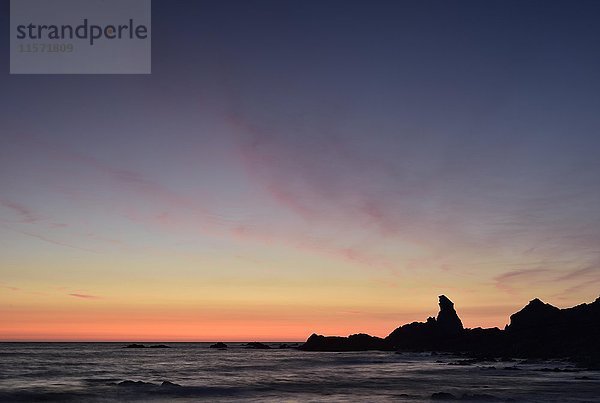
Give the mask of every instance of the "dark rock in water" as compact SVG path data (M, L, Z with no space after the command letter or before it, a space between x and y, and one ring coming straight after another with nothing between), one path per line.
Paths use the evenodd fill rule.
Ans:
M166 348L170 348L172 347L163 344L157 345L152 345L148 346L141 344L134 344L136 343L125 346L124 348Z
M444 294L439 297L439 304L440 310L436 319L437 325L438 330L443 334L450 335L455 335L459 334L464 330L463 325L454 308L453 302L448 299Z
M299 347L298 343L294 343L290 344L287 343L283 343L279 345L279 349L295 349Z
M217 342L217 343L210 345L210 348L217 349L227 349L228 347L225 343L221 342Z
M181 388L182 386L178 384L168 381L163 381L160 386L164 388L164 387L171 388Z
M263 343L259 342L250 342L246 344L245 347L249 349L271 349L271 347Z
M300 349L310 351L346 351L385 350L403 349L424 351L431 350L451 351L454 341L463 334L464 330L461 320L454 309L454 304L443 294L439 299L440 310L438 314L437 319L433 317L428 318L426 322L415 322L399 327L384 339L364 334L358 334L345 337L312 335Z
M582 304L568 309L560 309L537 299L530 301L528 305L510 317L510 323L506 328L507 338L514 351L514 355L536 357L579 357L593 367L595 361L600 363L600 297L590 304Z
M454 350L450 347L456 345L456 339L464 335L464 329L462 323L455 310L453 302L444 295L438 297L440 310L436 318L431 317L425 322L415 322L399 327L385 338L395 349L422 350L441 350L443 351Z
M561 314L561 310L536 298L528 303L525 307L518 312L510 316L510 320L511 322L508 328L515 332L528 330L546 326L558 320Z
M140 381L125 380L116 384L117 386L126 387L156 387L160 386L162 388L181 388L182 386L178 384L168 381L164 381L159 385L152 383L148 382Z
M462 322L454 308L454 303L443 295L439 297L440 310L436 318L429 317L426 322L415 322L398 327L384 339L363 334L346 337L312 335L299 349L311 351L353 351L376 350L437 351L443 352L464 353L477 357L561 358L573 359L581 367L591 369L600 369L600 297L590 304L582 304L568 309L560 309L536 299L532 301L520 311L510 316L510 323L504 331L497 328L484 329L480 328L464 329Z
M299 349L307 351L355 351L378 350L391 350L390 345L383 339L365 334L357 334L346 337L328 336L313 334L308 339Z
M456 400L456 398L453 394L445 392L436 392L431 395L431 400Z

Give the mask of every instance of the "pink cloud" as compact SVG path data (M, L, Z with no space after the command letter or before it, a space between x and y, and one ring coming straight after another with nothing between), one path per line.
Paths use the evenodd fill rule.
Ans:
M364 152L348 138L336 134L336 127L325 120L321 123L322 127L310 127L316 133L307 133L291 125L283 127L274 122L259 124L250 121L237 112L233 112L227 117L237 140L239 157L249 178L281 206L301 217L311 224L317 223L342 230L358 231L373 239L409 239L414 242L432 244L442 236L451 236L454 242L466 238L459 218L459 208L450 201L435 205L434 191L444 191L434 186L443 182L444 172L435 172L416 180L401 169L402 164L395 166L384 158L376 158ZM428 208L431 203L435 209Z
M33 211L25 205L7 200L0 200L0 205L12 210L14 212L20 217L22 223L32 224L41 221L42 219L39 214Z
M128 204L117 206L127 218L136 223L153 226L175 234L192 233L202 233L210 236L231 238L271 245L276 244L373 266L389 267L392 263L359 247L321 240L317 242L307 235L291 228L279 229L263 222L242 222L224 219L207 208L201 198L182 195L155 181L149 179L141 173L108 165L93 157L74 152L67 147L56 144L49 144L30 136L28 146L43 149L45 155L78 167L74 172L84 172L89 169L89 174L100 175L110 179L116 191L120 193L127 192L146 201L142 204ZM282 205L290 206L296 212L308 220L313 219L319 221L329 217L323 212L312 208L313 202L307 202L307 185L300 182L296 184L296 188L281 186L279 180L267 183L267 192ZM115 246L125 247L124 242L89 232L78 233L70 231L72 236L99 241ZM19 231L25 234L53 244L94 252L97 251L80 247L75 244L37 233ZM248 168L254 167L258 170L264 169L263 162L270 156L260 152L247 152L243 158L258 158L255 162L247 165ZM258 149L272 146L271 140L257 132L248 147ZM285 154L279 157L273 156L273 163L281 163L277 158L287 158ZM57 229L66 228L59 224L53 223L50 228ZM114 199L116 203L122 203L120 199ZM271 170L272 166L268 164L267 169ZM275 154L280 150L274 148Z

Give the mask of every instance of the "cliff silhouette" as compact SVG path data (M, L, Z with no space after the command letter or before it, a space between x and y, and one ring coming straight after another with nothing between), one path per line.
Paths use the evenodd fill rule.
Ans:
M357 334L346 337L313 335L299 348L306 351L363 351L367 350L404 351L438 351L468 353L481 356L540 358L569 358L584 362L589 365L597 366L600 362L600 297L591 303L564 309L560 309L537 299L530 301L524 308L510 316L510 324L503 330L496 328L464 328L451 300L442 294L439 298L439 312L436 318L430 317L424 322L415 322L398 327L385 338L376 337L365 334Z

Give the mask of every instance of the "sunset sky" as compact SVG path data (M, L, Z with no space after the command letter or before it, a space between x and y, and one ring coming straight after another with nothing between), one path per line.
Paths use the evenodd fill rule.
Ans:
M313 332L343 335L360 331L383 337L402 324L437 314L437 296L443 293L453 300L465 326L505 326L510 315L536 296L561 308L595 300L600 291L600 1L166 1L152 0L152 75L8 75L8 60L4 57L0 77L0 340L303 340ZM8 55L8 2L1 2L0 23L5 33L0 52Z

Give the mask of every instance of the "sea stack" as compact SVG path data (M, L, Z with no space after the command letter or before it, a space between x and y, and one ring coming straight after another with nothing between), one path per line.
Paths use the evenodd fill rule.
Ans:
M439 331L444 334L449 335L456 335L462 333L464 329L463 325L454 308L453 302L444 295L440 295L439 298L439 304L440 310L436 320Z

